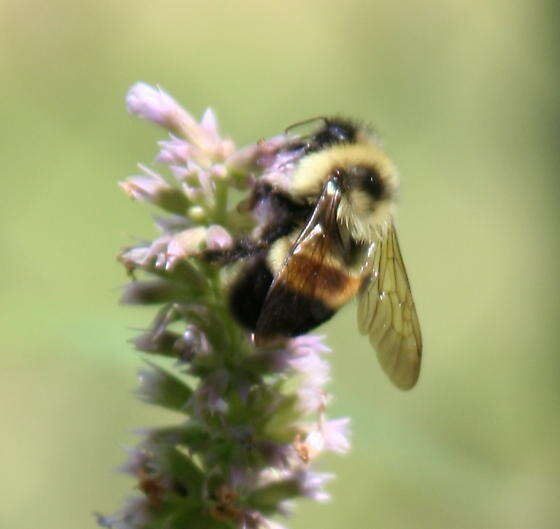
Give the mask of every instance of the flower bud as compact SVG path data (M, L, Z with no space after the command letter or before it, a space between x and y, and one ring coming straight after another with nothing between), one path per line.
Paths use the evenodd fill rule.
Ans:
M151 203L173 213L184 214L189 202L184 194L181 190L168 184L161 176L142 165L140 167L145 174L128 178L126 181L119 183L120 187L124 190L127 195L134 199Z

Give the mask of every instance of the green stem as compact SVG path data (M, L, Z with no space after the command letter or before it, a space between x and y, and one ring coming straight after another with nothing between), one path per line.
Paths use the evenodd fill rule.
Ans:
M242 333L232 319L224 299L222 280L220 270L211 265L206 267L207 278L209 277L214 300L213 308L222 323L229 342L229 351L226 352L227 360L237 363L241 354L243 340ZM211 215L210 216L210 221L229 229L227 211L228 201L229 185L228 181L221 180L216 182L215 197L215 204Z
M229 187L227 182L222 181L218 181L216 184L215 206L214 211L212 217L214 218L212 219L216 224L225 225L227 218L227 211L228 195Z

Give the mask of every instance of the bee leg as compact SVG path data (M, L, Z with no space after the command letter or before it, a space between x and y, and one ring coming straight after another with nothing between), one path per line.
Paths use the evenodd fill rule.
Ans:
M234 244L232 248L221 250L205 250L202 254L202 258L207 261L224 265L236 262L242 259L246 259L255 255L265 247L265 243L248 238L241 238L234 242Z
M279 348L284 346L289 337L280 335L272 336L263 336L256 333L252 333L252 338L253 342L257 347L270 349Z

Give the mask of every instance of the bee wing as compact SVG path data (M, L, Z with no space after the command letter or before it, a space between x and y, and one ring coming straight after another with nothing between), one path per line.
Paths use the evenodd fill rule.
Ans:
M274 278L266 297L257 322L255 334L257 343L279 336L288 336L301 334L329 318L333 312L316 300L315 293L319 287L324 289L329 280L321 271L321 266L339 234L336 228L336 212L341 196L340 188L331 180L325 186L314 210L306 225L291 248L280 270Z
M395 227L391 222L386 238L371 246L364 270L366 277L359 294L358 315L358 325L360 333L369 335L369 339L376 351L381 366L395 385L402 389L410 389L415 385L419 375L422 347L421 331L405 267L400 250Z

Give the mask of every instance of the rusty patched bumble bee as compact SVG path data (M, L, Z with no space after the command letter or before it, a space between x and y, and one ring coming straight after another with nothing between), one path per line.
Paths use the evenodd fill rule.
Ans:
M294 162L288 185L280 187L265 181L258 181L248 202L248 209L264 218L251 237L240 239L224 259L240 262L240 269L231 284L228 295L231 312L242 325L254 332L256 341L262 343L281 337L300 335L325 322L354 297L358 297L358 330L369 337L382 367L395 385L405 390L413 387L418 379L422 347L420 327L395 229L394 218L398 181L397 171L370 130L345 118L315 118L322 123L308 135L296 137L281 147L281 154L293 154Z

